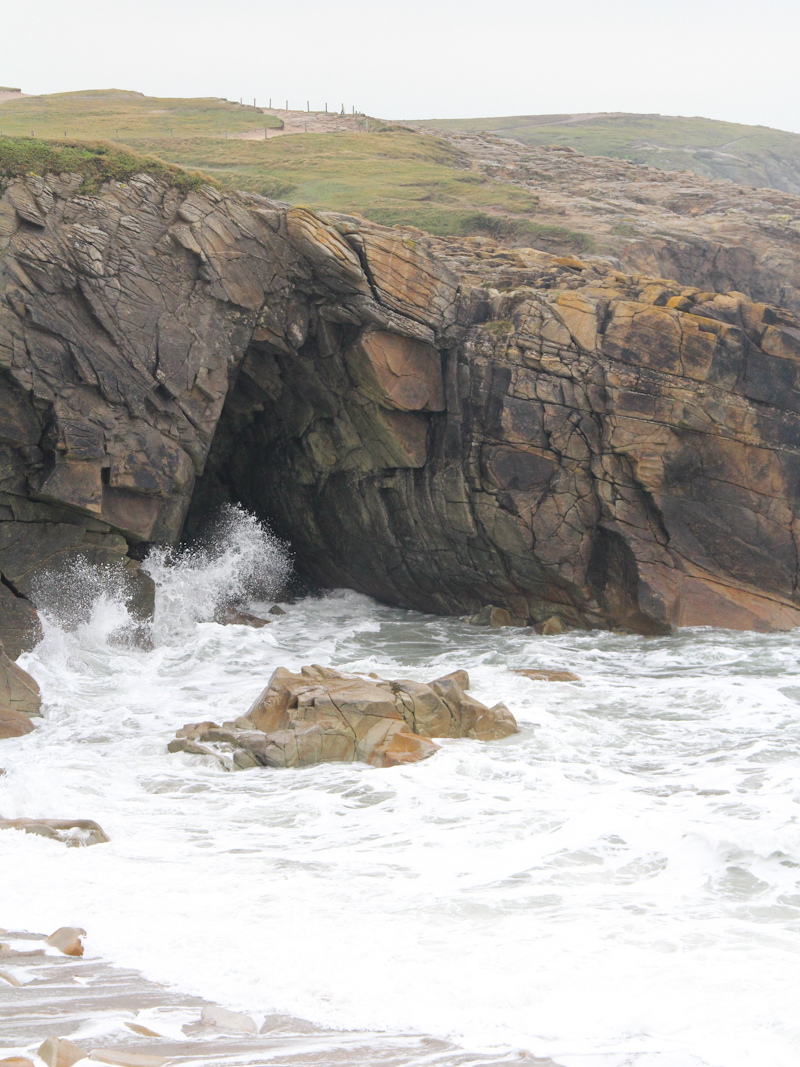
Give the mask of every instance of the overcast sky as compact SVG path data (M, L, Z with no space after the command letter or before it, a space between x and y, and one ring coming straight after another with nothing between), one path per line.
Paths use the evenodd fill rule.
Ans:
M216 96L277 104L289 99L290 107L352 106L385 119L614 111L698 115L800 131L800 0L671 0L655 3L651 0L379 0L95 0L0 0L0 83L38 94L93 88L124 88L162 96Z

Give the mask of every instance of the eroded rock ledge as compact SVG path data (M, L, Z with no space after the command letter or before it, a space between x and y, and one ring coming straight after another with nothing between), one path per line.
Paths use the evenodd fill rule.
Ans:
M388 602L435 612L475 613L488 603L506 609L519 624L560 617L566 625L616 627L651 633L693 623L772 630L800 623L798 552L800 489L800 323L787 312L735 292L720 295L615 270L606 263L489 247L479 239L447 241L207 188L184 197L146 176L82 197L78 180L62 175L3 184L0 214L0 637L21 643L39 574L77 557L120 564L140 586L143 611L152 593L135 560L149 543L179 539L192 498L198 515L220 500L239 499L291 540L300 570L318 584L351 586Z

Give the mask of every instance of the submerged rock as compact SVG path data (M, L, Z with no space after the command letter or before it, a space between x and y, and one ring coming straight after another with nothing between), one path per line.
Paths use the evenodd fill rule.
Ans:
M229 1010L216 1005L205 1005L202 1010L200 1020L201 1026L212 1027L236 1032L256 1034L258 1030L255 1022L249 1015Z
M262 628L270 624L270 620L262 618L244 610L244 609L228 606L220 610L216 613L214 621L222 625L245 625L254 628Z
M476 626L482 626L496 628L508 627L512 625L512 619L510 614L506 609L497 607L493 605L487 605L480 611L468 619L469 623Z
M20 818L16 819L0 819L0 829L15 829L64 842L67 846L86 846L99 843L107 843L109 839L98 823L92 820L73 820L51 819Z
M526 677L531 680L538 681L562 682L575 681L580 681L579 677L570 671L564 670L538 669L515 669L513 673Z
M517 732L516 720L502 702L490 709L464 691L470 686L467 671L458 671L427 684L406 680L385 680L373 675L366 678L315 665L303 667L299 675L279 667L245 717L221 726L209 721L182 727L167 749L211 756L226 761L209 744L225 745L234 766L296 767L335 761L358 761L383 768L416 761L432 755L438 748L432 738L471 738L484 741L499 739Z

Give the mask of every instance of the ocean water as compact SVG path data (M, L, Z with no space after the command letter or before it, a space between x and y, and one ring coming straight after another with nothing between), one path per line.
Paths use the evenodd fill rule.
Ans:
M73 923L88 929L87 952L140 970L151 979L258 1016L283 1012L330 1028L419 1033L451 1039L470 1051L517 1050L572 1067L795 1067L800 1060L800 634L764 636L698 628L660 639L580 632L544 639L527 630L474 628L460 621L395 610L345 590L284 604L286 613L261 630L209 622L225 593L269 597L288 572L287 556L250 518L238 516L213 550L149 559L160 592L150 651L128 642L124 591L112 582L93 584L79 574L45 612L43 642L19 660L42 687L45 718L33 734L0 745L0 814L95 818L112 838L109 844L78 849L23 833L0 832L0 925L39 931ZM356 764L226 773L212 761L165 750L176 728L189 721L230 719L244 713L276 667L314 663L425 681L461 666L470 670L473 694L488 704L502 699L517 716L520 734L500 742L446 741L432 760L385 771ZM571 669L578 683L532 682L512 672L517 667ZM272 599L251 604L264 614Z

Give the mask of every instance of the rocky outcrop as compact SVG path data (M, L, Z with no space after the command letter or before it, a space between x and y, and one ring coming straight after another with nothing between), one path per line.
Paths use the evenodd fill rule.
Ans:
M168 751L217 756L226 767L230 758L233 767L299 767L325 762L357 761L380 767L390 767L425 759L438 749L430 738L470 738L485 741L500 739L518 731L514 717L501 702L490 709L467 694L469 675L461 670L427 684L407 680L386 681L373 674L366 678L314 665L302 668L299 675L279 667L245 717L219 726L211 721L181 727ZM209 743L223 746L220 751L206 747Z
M144 175L86 197L70 177L18 179L5 183L0 212L0 571L10 594L35 601L39 576L79 558L123 569L145 612L153 589L136 562L150 543L176 541L193 500L188 530L218 502L239 499L291 541L299 571L314 583L353 587L390 603L436 612L473 614L492 604L517 624L617 627L651 634L694 623L771 630L799 623L798 558L800 506L800 324L788 311L748 297L621 271L602 259L577 259L471 240L445 240L205 188L185 196Z
M704 178L685 170L669 171L623 159L588 156L562 145L527 145L496 135L449 132L444 134L474 178L479 175L515 186L536 208L513 218L495 211L476 219L484 231L506 244L531 244L559 255L591 251L613 256L619 269L675 279L683 285L719 292L741 291L757 302L773 302L800 316L800 196L768 188L747 188L728 180ZM496 248L498 241L487 239L484 245Z

